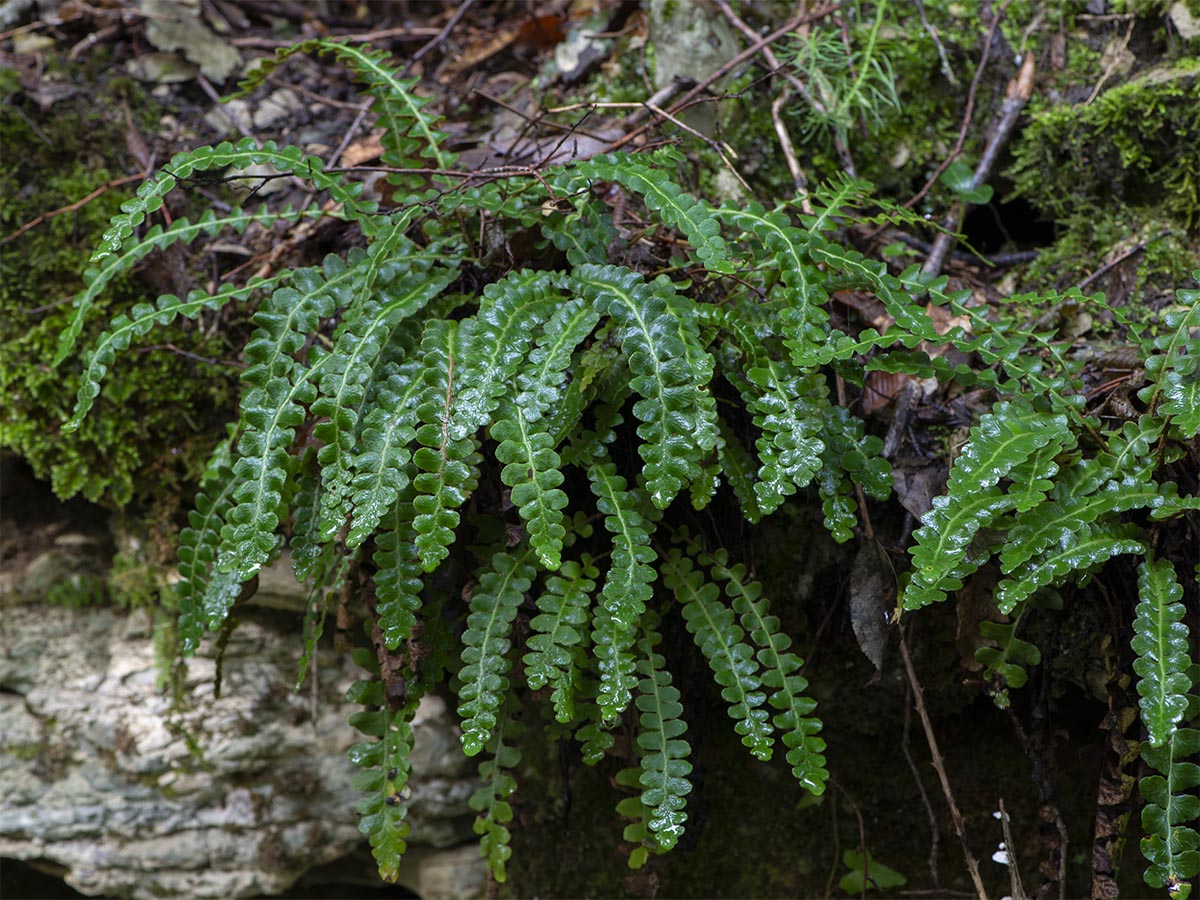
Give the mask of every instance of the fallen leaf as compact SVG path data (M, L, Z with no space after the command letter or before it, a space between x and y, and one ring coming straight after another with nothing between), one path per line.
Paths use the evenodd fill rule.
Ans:
M851 623L859 647L879 672L882 668L889 630L889 613L894 603L896 588L895 575L887 554L875 540L865 542L856 555L850 572L849 601Z

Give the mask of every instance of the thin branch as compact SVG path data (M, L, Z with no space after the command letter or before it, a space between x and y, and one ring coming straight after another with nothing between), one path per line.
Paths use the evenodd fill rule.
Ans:
M982 880L977 862L970 849L967 839L964 821L954 798L934 732L923 699L923 692L913 667L902 627L899 631L899 645L907 676L913 692L913 697L931 754L933 764L949 807L956 833L960 840L969 872L979 900L987 900L987 894Z
M1010 887L1012 900L1028 900L1028 896L1025 891L1021 880L1015 847L1010 827L1010 822L1003 798L999 798L999 805L1000 817L1005 844L1005 849L1010 875Z
M141 173L117 178L97 188L81 199L58 209L40 215L26 223L15 231L0 240L0 246L15 239L25 232L41 224L49 219L65 213L78 210L110 189L135 181L143 180L147 177L147 173Z
M451 32L475 3L475 0L460 0L457 8L452 16L443 28L431 39L414 53L401 70L400 77L404 77L413 66L436 47L443 45Z

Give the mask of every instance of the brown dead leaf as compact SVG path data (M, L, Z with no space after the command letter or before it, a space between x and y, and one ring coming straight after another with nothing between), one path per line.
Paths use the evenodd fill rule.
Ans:
M877 673L882 670L884 654L888 640L889 616L896 596L896 581L894 572L886 552L875 540L865 542L856 555L851 569L849 589L849 606L852 627L860 649L876 668Z
M381 140L382 131L352 142L343 153L341 160L343 165L350 167L356 166L379 158L383 151Z

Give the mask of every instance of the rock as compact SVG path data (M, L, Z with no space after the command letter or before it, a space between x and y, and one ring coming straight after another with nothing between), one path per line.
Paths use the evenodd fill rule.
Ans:
M63 867L66 882L81 892L118 898L241 897L282 892L315 867L332 879L343 861L366 880L361 862L366 842L358 830L347 748L359 738L346 722L354 708L344 701L345 691L361 674L345 656L320 650L315 717L311 693L292 691L300 649L291 632L274 627L268 612L247 611L224 653L222 696L213 697L214 655L211 640L189 664L181 703L174 707L162 690L151 615L101 607L82 610L5 603L0 658L0 856ZM410 852L400 882L424 898L474 896L483 893L484 869L473 839L467 799L475 786L474 768L459 752L453 713L442 697L425 699L415 720L416 746L410 806Z

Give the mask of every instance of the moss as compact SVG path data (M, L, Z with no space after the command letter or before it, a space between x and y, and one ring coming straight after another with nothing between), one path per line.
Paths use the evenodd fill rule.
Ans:
M82 360L69 360L57 370L48 366L94 244L129 192L113 187L77 210L53 216L8 241L0 258L0 386L7 407L0 428L0 446L27 458L38 477L50 480L60 498L79 494L113 508L150 496L179 498L180 484L197 472L211 435L196 436L222 417L233 402L234 383L229 370L164 348L127 354L101 399L101 407L74 436L60 433L60 423L73 404ZM11 235L27 222L76 202L131 168L124 150L124 99L141 129L158 117L146 96L126 79L110 79L51 58L47 68L87 89L42 111L23 94L13 73L1 73L0 135L9 164L0 172L0 235ZM79 346L92 342L112 315L135 302L152 300L157 292L136 277L118 278L97 305ZM169 329L158 334L159 346L173 345L199 357L225 357L228 349L223 333L206 339L191 327Z

